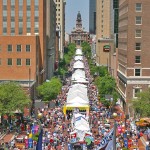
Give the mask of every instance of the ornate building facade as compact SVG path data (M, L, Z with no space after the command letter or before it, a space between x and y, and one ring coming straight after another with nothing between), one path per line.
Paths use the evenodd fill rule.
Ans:
M82 20L80 12L78 12L76 22L76 28L74 28L70 35L70 41L71 43L75 43L77 45L81 45L81 43L85 41L85 42L89 42L89 33L83 30L85 29L82 27Z

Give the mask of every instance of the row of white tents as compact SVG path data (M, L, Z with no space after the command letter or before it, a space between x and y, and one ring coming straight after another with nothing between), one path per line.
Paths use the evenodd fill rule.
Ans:
M71 135L76 134L76 135L80 140L78 141L83 141L85 134L87 134L91 135L88 119L89 109L89 102L87 85L88 81L86 77L85 70L84 70L85 68L83 60L82 51L81 49L77 49L76 51L76 55L74 58L75 63L73 65L73 69L74 71L71 78L72 85L71 85L67 94L67 97L66 104L64 107L64 111L69 110L74 110L76 109L81 110L85 110L86 112L84 115L79 113L79 112L73 114L72 123L73 132L70 133Z

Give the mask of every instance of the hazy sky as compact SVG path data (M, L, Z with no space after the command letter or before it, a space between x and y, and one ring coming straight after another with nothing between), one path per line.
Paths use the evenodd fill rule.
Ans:
M84 27L86 31L89 31L89 0L66 0L66 31L67 33L71 33L71 32L73 28L74 26L75 28L76 23L76 19L78 11L80 11L81 14L83 27Z

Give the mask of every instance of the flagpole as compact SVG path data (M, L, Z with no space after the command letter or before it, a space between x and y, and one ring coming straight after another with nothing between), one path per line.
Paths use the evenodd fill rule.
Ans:
M113 150L116 150L116 131L117 125L115 119L114 121L114 130L113 143Z

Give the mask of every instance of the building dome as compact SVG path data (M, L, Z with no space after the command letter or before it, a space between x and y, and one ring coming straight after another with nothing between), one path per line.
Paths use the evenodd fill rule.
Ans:
M77 20L81 20L81 17L80 10L77 15Z

